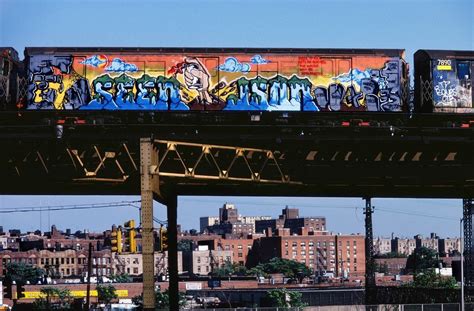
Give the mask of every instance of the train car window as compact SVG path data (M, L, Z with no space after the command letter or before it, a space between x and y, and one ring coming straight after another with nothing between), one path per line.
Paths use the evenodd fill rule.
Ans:
M4 59L3 58L2 74L3 76L7 76L9 75L10 67L10 62L8 60Z
M466 80L470 79L471 75L470 68L470 62L468 61L458 61L457 64L457 76L459 80Z

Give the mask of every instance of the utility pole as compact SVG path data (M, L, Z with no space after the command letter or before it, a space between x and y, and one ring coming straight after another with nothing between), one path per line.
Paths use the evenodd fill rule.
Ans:
M91 281L90 281L92 269L92 242L89 243L88 256L88 271L87 278L86 297L86 309L87 311L90 310L90 289Z
M365 207L364 211L365 217L365 256L366 276L365 285L366 305L374 303L376 286L375 277L374 247L373 246L373 235L372 216L374 209L371 203L371 198L364 198L365 202Z

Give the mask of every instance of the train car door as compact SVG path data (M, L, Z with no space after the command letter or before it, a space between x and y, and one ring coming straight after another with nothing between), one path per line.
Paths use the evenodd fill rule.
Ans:
M219 69L218 71L219 61L219 56L209 57L205 57L198 57L199 60L203 67L203 72L202 77L197 77L196 81L199 85L197 90L199 94L200 105L198 110L222 110L225 106L224 100L220 97L219 90L223 88L224 86L220 84Z
M338 58L330 57L321 57L321 76L327 80L327 97L328 101L327 106L328 110L333 111L350 110L354 107L359 107L359 102L356 97L355 90L353 86L352 59L348 57L346 58L342 57Z
M457 95L458 99L457 103L456 108L473 108L472 80L472 72L473 62L469 61L464 61L458 60L456 63L456 71L458 82L458 93Z

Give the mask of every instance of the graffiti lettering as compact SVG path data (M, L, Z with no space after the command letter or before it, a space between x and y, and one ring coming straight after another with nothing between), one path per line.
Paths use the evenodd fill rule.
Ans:
M134 58L132 60L111 55L93 55L74 60L74 56L40 55L30 57L28 96L28 109L135 110L223 110L294 111L401 111L400 59L388 59L382 68L373 69L369 68L350 68L348 72L334 77L324 76L317 73L324 61L315 56L300 56L294 59L293 65L300 67L290 72L294 73L284 75L277 72L282 68L290 67L277 64L278 58L259 55L247 58L229 56L218 62L193 57L183 56L170 62L152 60L149 65L143 65ZM435 90L448 101L455 95L447 85L441 85ZM159 63L161 70L149 69ZM264 70L265 66L278 69ZM249 71L255 65L258 71ZM206 68L209 63L213 63L212 68ZM86 77L77 72L87 72ZM160 75L154 75L153 72L160 72Z
M457 94L457 92L455 86L451 85L450 86L451 82L449 81L440 81L435 87L434 89L436 93L436 95L440 97L439 104L449 104L454 101Z

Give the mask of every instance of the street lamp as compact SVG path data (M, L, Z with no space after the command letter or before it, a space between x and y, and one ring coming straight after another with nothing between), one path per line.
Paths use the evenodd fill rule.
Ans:
M465 310L464 301L464 274L463 255L464 250L463 247L463 238L462 240L463 234L463 218L461 218L460 221L460 255L461 275L461 311L463 311Z

